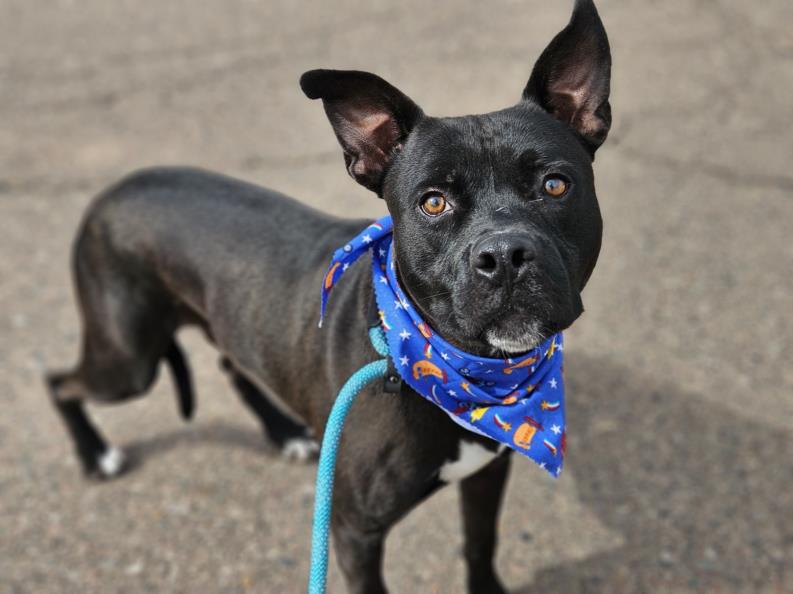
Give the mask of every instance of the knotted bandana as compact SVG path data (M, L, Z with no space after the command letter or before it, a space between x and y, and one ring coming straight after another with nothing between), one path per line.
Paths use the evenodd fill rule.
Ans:
M392 235L393 223L389 215L370 225L343 247L336 250L322 288L320 326L330 291L348 267L369 249L372 254L372 276L381 325L385 332L392 360L401 377L413 390L442 409L453 420L468 430L491 438L527 456L553 476L561 474L565 444L564 390L562 374L563 342L560 332L519 358L497 359L480 357L464 352L449 344L424 322L397 282Z

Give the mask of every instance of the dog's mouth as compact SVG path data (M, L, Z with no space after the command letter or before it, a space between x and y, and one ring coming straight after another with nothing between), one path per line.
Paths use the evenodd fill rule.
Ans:
M527 353L555 334L564 330L570 326L582 311L582 307L573 304L581 302L572 298L572 303L562 306L558 297L555 301L536 297L529 300L500 306L494 309L487 317L481 318L477 334L478 341L490 351L490 356L500 357L505 356L512 357Z
M521 298L505 299L503 293L475 294L466 287L464 291L447 291L438 299L415 299L409 287L402 283L402 287L424 320L447 341L466 352L485 357L512 357L527 353L554 334L567 328L577 316L560 304L568 301L561 296L559 291L550 291L536 283L526 288Z
M446 324L441 326L433 324L432 317L425 316L436 331L448 341L463 350L479 356L503 358L517 356L530 351L556 332L554 325L548 321L548 316L538 312L516 312L502 307L496 314L478 320L469 314L464 316L456 315L446 317Z
M534 348L547 338L543 323L539 319L519 314L512 314L506 313L488 325L481 335L485 343L496 350L498 354L516 355L527 352Z
M480 325L477 332L479 341L494 351L495 356L516 356L530 351L555 334L570 327L583 311L583 305L579 295L568 290L559 290L558 284L532 285L521 297L492 303L492 308L486 314L480 304L479 315Z
M510 333L501 332L495 329L486 330L485 337L486 342L492 347L500 352L512 355L521 354L529 351L541 343L544 337L540 332L538 323L528 323L522 335L514 336Z

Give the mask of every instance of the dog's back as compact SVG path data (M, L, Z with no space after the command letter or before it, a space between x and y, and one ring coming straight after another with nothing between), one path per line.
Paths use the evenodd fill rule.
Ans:
M189 370L174 335L182 325L198 325L226 357L226 367L236 384L246 382L244 371L257 378L258 388L246 383L244 392L263 390L274 396L293 380L288 373L303 373L294 363L295 352L306 352L306 328L316 325L305 318L302 301L314 300L332 248L361 222L344 223L278 193L225 176L196 168L152 168L131 174L98 196L87 211L74 244L73 265L76 295L83 322L83 347L80 361L72 371L50 374L48 381L56 405L77 436L77 448L87 472L103 471L102 462L110 450L82 412L80 400L119 401L146 393L156 377L161 360L168 363L176 384L180 411L186 419L192 415L194 404ZM280 428L287 427L285 438L303 429L292 425L275 410L261 411L262 402L254 399L248 402L266 423L264 414ZM261 369L262 351L274 343L284 348L268 350L268 369ZM329 249L300 249L304 245L315 246L326 240ZM280 290L271 290L275 281Z

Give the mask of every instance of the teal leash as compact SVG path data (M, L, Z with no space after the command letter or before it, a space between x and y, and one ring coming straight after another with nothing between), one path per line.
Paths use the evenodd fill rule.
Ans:
M338 394L327 421L321 446L317 472L312 537L311 563L308 587L308 594L325 594L328 563L329 535L331 521L334 474L338 447L346 416L359 393L371 382L386 375L388 366L385 358L367 364L354 373L347 381ZM374 349L384 357L389 353L384 331L379 326L369 329L369 336Z

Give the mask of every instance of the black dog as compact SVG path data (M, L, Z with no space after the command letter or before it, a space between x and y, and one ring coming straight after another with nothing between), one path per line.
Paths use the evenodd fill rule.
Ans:
M74 371L49 376L52 399L71 433L85 471L107 476L120 470L120 453L107 445L86 416L81 400L121 401L144 393L153 384L161 359L170 362L185 417L194 410L189 374L173 334L183 324L199 325L220 351L236 386L278 444L321 433L336 392L354 370L377 357L367 339L367 309L373 297L369 264L354 264L333 293L324 329L317 329L319 292L331 254L370 222L362 220L340 220L315 211L274 192L208 172L170 168L137 172L103 194L90 208L75 244L74 273L83 322L82 358ZM570 23L543 52L517 105L486 115L451 118L431 118L399 90L374 75L362 72L317 70L304 74L300 84L308 97L321 100L341 145L349 175L384 199L393 218L399 279L426 321L447 340L468 352L488 356L522 353L573 323L583 310L580 294L597 262L602 228L590 162L610 129L610 53L606 34L591 0L578 0ZM383 394L382 383L360 397L349 418L341 446L335 492L333 532L339 561L351 592L371 594L386 591L381 576L382 541L391 526L443 483L460 478L470 592L504 592L493 569L497 515L510 460L492 442L464 431L430 403L404 386L399 396Z

